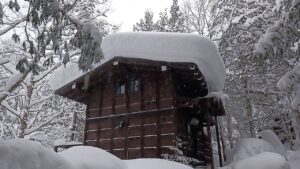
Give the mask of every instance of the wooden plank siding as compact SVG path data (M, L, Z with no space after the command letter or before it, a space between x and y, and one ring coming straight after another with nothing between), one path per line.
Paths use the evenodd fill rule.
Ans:
M130 159L142 157L160 157L162 152L166 152L165 148L174 144L173 140L175 139L175 128L173 119L174 105L174 91L172 83L172 78L169 72L165 72L160 74L147 71L140 73L140 80L141 84L139 92L129 93L128 84L126 86L125 95L116 96L116 79L124 76L127 84L128 80L123 73L127 71L123 69L107 80L92 89L91 94L90 104L87 109L86 135L85 144L99 147L108 151L122 159Z

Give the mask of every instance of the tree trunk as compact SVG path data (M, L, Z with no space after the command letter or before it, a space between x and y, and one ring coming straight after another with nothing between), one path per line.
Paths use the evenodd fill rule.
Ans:
M246 116L246 120L247 120L250 133L250 137L255 138L256 138L255 127L253 119L253 115L251 101L249 94L248 85L248 83L246 79L243 80L244 86L245 95L244 93L245 101Z
M21 117L20 124L20 129L19 136L17 137L21 138L24 138L25 134L26 134L25 131L28 127L28 116L30 109L31 105L30 107L33 92L34 86L33 80L33 76L31 76L31 81L29 85L27 85L27 95L25 99L26 99L25 102L25 110L24 108L23 113Z
M73 116L72 123L71 132L70 141L74 141L75 139L76 124L77 120L77 111L74 111Z
M299 133L300 131L299 126L300 128L299 123L300 125L300 112L297 110L292 109L291 107L291 103L292 97L290 96L288 96L288 106L289 114L292 120L292 127L294 131L296 138L298 141L300 138L300 133Z

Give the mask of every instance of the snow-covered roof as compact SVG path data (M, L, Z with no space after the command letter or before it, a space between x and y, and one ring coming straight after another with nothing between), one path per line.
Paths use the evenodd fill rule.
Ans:
M176 62L191 62L197 64L199 69L204 76L207 83L209 92L220 92L223 90L225 81L225 68L216 46L210 39L195 34L185 33L169 33L147 32L130 32L126 33L118 33L107 36L103 39L101 47L104 55L104 60L102 60L102 64L116 57L124 57L144 59L157 61ZM60 88L84 74L83 72L78 71L76 66L71 65L64 69L64 68L55 72L50 79L51 87L55 90Z

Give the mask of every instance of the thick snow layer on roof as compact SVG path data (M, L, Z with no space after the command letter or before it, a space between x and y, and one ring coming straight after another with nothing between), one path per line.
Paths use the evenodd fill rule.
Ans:
M204 76L208 84L209 92L220 92L223 90L225 79L225 70L224 65L221 59L216 46L212 41L207 38L195 34L181 33L168 33L146 32L131 32L129 33L119 33L107 36L103 40L101 45L104 55L103 63L115 57L123 57L147 59L156 61L179 62L192 62L198 65L198 67ZM82 75L83 73L78 72L78 68L71 65L64 69L59 70L52 75L50 82L52 89L56 90Z
M209 92L215 92L223 90L225 79L225 69L217 48L213 42L207 38L199 36L199 35L183 33L172 33L142 32L138 32L136 33L120 33L107 36L102 43L102 48L105 58L111 58L118 56L129 57L146 59L159 61L176 62L191 62L196 63L204 76L208 84Z

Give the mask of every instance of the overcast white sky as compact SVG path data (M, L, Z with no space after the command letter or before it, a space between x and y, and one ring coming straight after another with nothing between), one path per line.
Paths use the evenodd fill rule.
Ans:
M132 28L135 23L139 22L140 19L144 17L144 13L146 9L151 9L154 13L154 18L158 18L158 13L166 8L169 10L172 3L172 0L112 0L112 7L114 11L109 14L108 19L109 22L117 24L121 24L121 32L128 31L132 31Z

